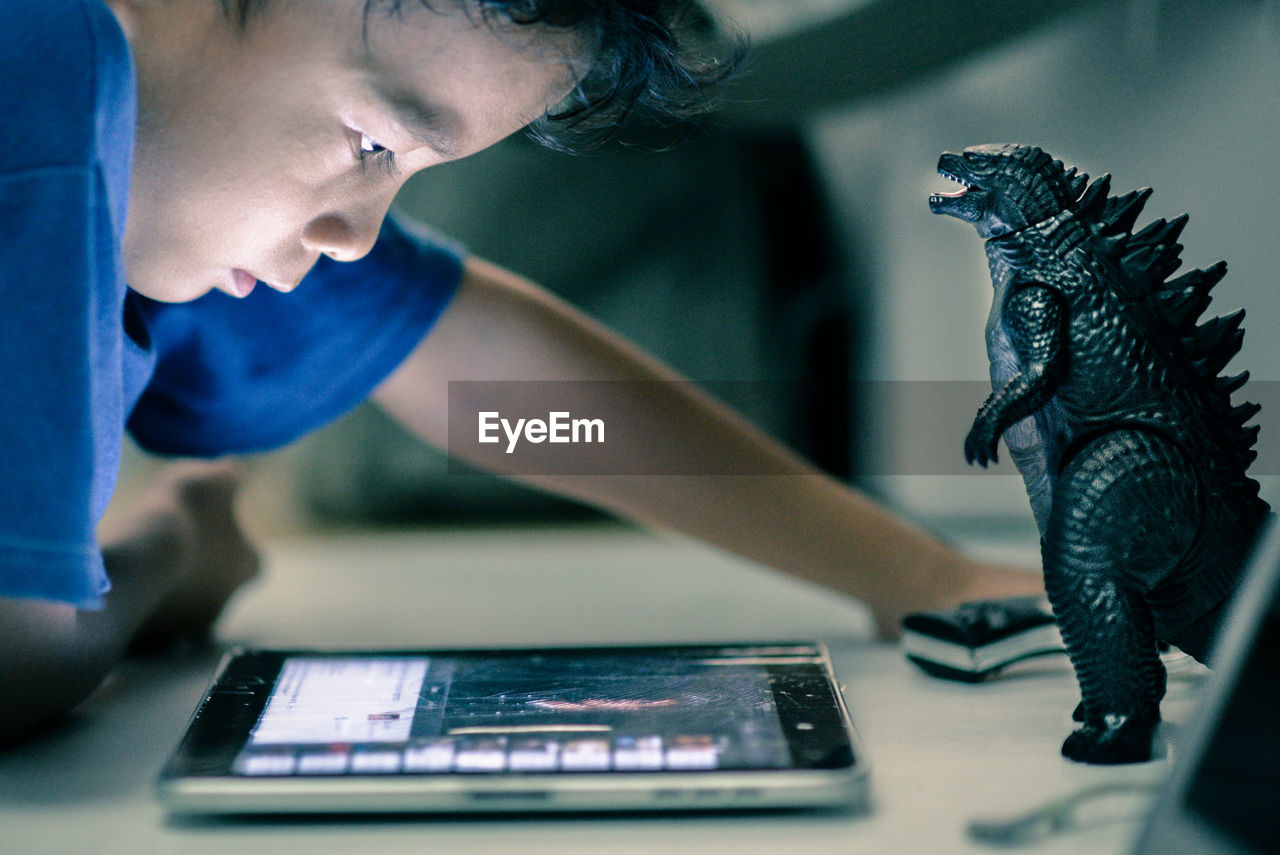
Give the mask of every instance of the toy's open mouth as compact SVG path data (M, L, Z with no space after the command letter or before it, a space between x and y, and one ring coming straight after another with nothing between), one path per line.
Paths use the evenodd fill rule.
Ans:
M973 187L949 172L939 169L939 174L950 181L960 185L959 189L949 192L936 192L931 195L931 202L935 200L950 199L955 199L963 196Z
M939 166L937 173L959 187L951 191L938 191L931 194L929 198L930 209L933 213L949 215L965 221L976 222L980 219L983 207L982 200L985 195L980 187L970 183L957 175L958 170L950 168L949 160L955 159L955 155L943 155L942 162Z

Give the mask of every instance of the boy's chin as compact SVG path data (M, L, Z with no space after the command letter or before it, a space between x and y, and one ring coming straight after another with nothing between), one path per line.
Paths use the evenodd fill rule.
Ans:
M182 280L171 278L158 282L154 278L140 277L136 280L131 278L128 283L130 288L143 296L158 302L173 303L189 302L200 298L215 290L222 291L233 296L243 296L233 292L234 284L229 280L225 282L214 280L210 281Z

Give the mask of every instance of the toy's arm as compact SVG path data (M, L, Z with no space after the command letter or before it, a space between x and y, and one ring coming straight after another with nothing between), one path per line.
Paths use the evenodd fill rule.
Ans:
M673 529L764 564L851 594L871 606L882 632L894 633L903 614L930 603L954 603L974 598L976 589L1002 590L1006 595L1039 583L1030 574L979 565L813 467L658 362L535 285L483 261L471 260L459 292L436 326L397 372L375 392L375 401L409 428L437 447L448 443L449 381L630 381L617 383L581 383L585 411L628 427L626 468L613 468L614 474L556 474L544 471L518 477L539 487L593 504L635 521ZM457 443L451 451L489 470L511 469L502 444ZM763 474L714 475L714 471Z
M1039 410L1048 402L1066 368L1067 357L1065 321L1066 313L1060 297L1053 290L1042 285L1034 284L1019 289L1008 298L1003 311L1003 319L1022 364L1022 371L1002 388L994 391L981 408L965 441L966 462L983 466L997 461L997 444L1000 436L1006 429Z

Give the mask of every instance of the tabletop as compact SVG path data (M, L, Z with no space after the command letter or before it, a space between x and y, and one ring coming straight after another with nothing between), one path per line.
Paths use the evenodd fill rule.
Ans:
M1064 656L1030 661L983 685L966 685L929 678L909 664L895 646L871 639L869 616L858 603L682 539L611 524L596 525L312 535L276 539L266 545L265 577L238 597L217 627L217 645L128 660L97 693L60 724L0 755L0 850L7 853L398 852L663 853L966 853L994 851L965 833L973 819L1010 817L1080 789L1112 784L1148 787L1163 776L1204 678L1198 667L1172 669L1159 761L1133 766L1102 769L1069 763L1057 754L1079 694ZM862 811L445 818L223 819L168 815L153 793L155 779L227 646L429 647L767 640L815 639L826 643L872 766L870 807ZM1026 851L1102 855L1127 851L1151 797L1137 792L1083 804L1076 826L1034 842Z

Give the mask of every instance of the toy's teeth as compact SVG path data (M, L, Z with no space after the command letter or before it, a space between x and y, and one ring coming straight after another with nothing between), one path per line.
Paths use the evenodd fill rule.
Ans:
M972 186L952 175L945 172L939 172L940 175L952 182L961 185L959 190L948 192L937 191L932 195L942 198L957 198L963 196Z

